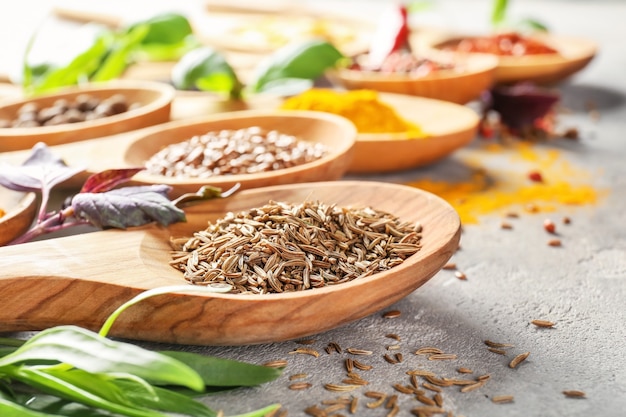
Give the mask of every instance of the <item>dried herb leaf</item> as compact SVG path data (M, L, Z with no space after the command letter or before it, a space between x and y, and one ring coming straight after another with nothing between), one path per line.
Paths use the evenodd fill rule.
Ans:
M86 220L95 226L103 228L107 227L124 228L143 225L155 221L164 226L181 221L185 221L185 212L178 208L166 197L171 188L166 185L152 185L150 186L126 187L102 193L80 193L74 196L71 203L76 217Z
M28 191L37 192L44 189L48 190L57 185L83 171L84 168L67 166L62 159L54 155L45 143L39 143L34 146L31 154L28 158L22 165L18 167L4 163L0 163L0 184L10 189L17 191Z
M82 193L95 193L106 192L127 181L133 176L145 168L130 168L128 169L117 169L107 170L91 175L84 183L80 191Z

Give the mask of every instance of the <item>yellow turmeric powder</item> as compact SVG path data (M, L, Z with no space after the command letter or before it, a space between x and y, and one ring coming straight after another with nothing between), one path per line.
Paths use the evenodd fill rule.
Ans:
M455 208L464 224L478 224L481 216L499 212L511 211L516 209L527 210L530 205L535 212L552 212L563 206L593 204L599 200L603 192L587 183L589 173L571 166L556 150L539 151L527 143L517 143L506 147L496 144L484 146L480 149L475 149L462 157L464 163L473 167L469 179L461 182L449 182L430 179L421 179L407 184L439 195ZM501 161L508 151L510 153L509 170L503 170L501 165L496 168L486 168L492 159ZM529 169L541 171L546 181L538 182L530 181L527 175ZM523 164L521 170L515 164Z
M425 136L420 127L404 119L389 105L379 100L378 92L371 90L357 90L342 92L329 89L316 88L308 90L298 95L285 100L281 106L282 109L312 110L336 114L351 120L359 133L397 133L410 132L413 137Z

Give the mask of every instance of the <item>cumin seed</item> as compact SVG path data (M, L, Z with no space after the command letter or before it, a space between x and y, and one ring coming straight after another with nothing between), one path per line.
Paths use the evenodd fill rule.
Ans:
M310 388L312 385L311 383L307 382L298 382L296 383L290 384L288 388L292 390L302 390Z
M555 323L545 320L540 320L536 319L531 321L532 324L538 327L547 328L551 328L553 327Z
M527 357L529 356L530 352L525 352L518 355L514 358L513 358L509 364L510 369L511 368L515 368L521 363L526 360Z
M320 356L319 352L313 349L309 348L297 348L292 351L288 353L291 354L304 354L316 357L316 358Z
M585 392L578 390L566 390L562 392L566 397L571 398L585 398L586 396Z
M498 395L500 396L496 396L492 397L492 402L495 403L501 404L506 403L510 403L514 401L514 396L512 395Z

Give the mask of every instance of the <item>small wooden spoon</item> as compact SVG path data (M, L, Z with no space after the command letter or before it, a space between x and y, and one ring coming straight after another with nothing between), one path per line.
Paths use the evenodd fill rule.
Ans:
M211 201L186 209L188 221L163 228L154 225L127 230L109 230L0 248L0 331L37 330L63 324L73 324L97 330L115 308L144 290L185 283L181 273L170 266L170 237L183 237L206 228L207 222L220 218L229 211L237 212L266 204L269 200L289 202L319 201L345 207L370 207L392 213L406 221L419 222L423 227L422 249L395 268L364 278L333 286L289 293L263 295L178 293L152 297L130 308L122 314L111 330L111 335L125 338L185 344L216 345L237 345L283 341L323 332L372 314L407 296L438 272L457 249L460 235L460 220L453 208L442 199L425 191L406 186L379 182L337 181L278 186L242 191L228 198Z

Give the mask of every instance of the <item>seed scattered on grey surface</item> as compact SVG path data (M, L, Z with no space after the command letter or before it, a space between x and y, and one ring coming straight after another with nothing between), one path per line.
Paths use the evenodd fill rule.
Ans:
M287 366L288 364L289 363L285 360L272 360L274 361L269 361L264 363L263 366L275 368L282 368Z
M489 374L485 374L478 376L476 379L480 381L485 381L491 378L491 375Z
M290 384L288 388L292 390L302 390L310 388L312 385L311 383L307 382L296 382L298 383L294 383Z
M365 371L373 369L373 366L371 365L364 364L361 362L355 359L354 358L353 363L354 367L360 370Z
M413 369L415 370L410 370L405 373L408 375L414 375L426 377L435 377L435 373L431 371L419 369Z
M497 348L489 347L487 348L490 352L502 355L506 355L507 351L503 349Z
M400 409L398 405L395 404L391 407L385 407L388 408L391 410L386 414L386 417L394 417L399 413Z
M394 356L394 357L398 363L403 362L403 354L401 353L396 353Z
M514 396L512 395L500 395L492 397L492 402L495 403L499 404L510 403L514 401Z
M442 269L447 270L455 270L457 268L456 263L452 263L452 262L444 265Z
M489 340L485 340L484 342L487 346L497 348L505 348L512 347L515 346L511 344L494 342Z
M440 407L443 407L443 395L442 397L441 393L437 393L433 396L433 400L434 400L436 405Z
M372 398L376 400L365 403L366 407L371 409L379 407L384 403L387 398L387 395L382 393L376 392L368 392L364 394L364 395L370 398Z
M330 341L325 349L328 354L329 354L333 353L331 352L342 353L342 349L340 345L338 343L334 342Z
M309 375L306 373L298 373L296 374L290 375L289 378L290 381L307 378Z
M349 410L351 414L352 414L356 413L358 405L358 401L359 401L358 397L352 397L352 398L349 405Z
M447 412L442 408L441 407L424 405L425 406L414 407L416 408L411 409L411 412L416 415L421 417L422 416L431 416L435 414L442 414Z
M505 213L505 217L512 218L519 218L519 214L515 212L510 211Z
M316 357L316 358L320 356L319 352L317 350L309 348L297 348L292 351L288 353L291 354L304 354Z
M348 358L344 361L345 367L347 372L353 372L354 368L354 363L353 359L349 358Z
M465 273L461 271L457 270L454 274L456 275L454 276L460 280L467 280L467 277Z
M389 319L396 318L401 316L401 311L397 310L391 310L383 313L383 318Z
M440 354L444 354L444 351L440 349L433 347L422 347L415 351L416 356L417 355L425 355Z
M352 348L348 348L347 347L346 352L354 355L372 355L373 353L372 351L363 349Z
M562 246L562 243L560 239L551 239L547 241L548 246L554 247L558 247Z
M338 384L328 383L323 385L326 390L337 392L347 392L352 391L360 387L362 385L346 385Z
M582 391L578 390L567 390L563 391L563 393L566 397L573 398L582 398L586 397L586 393Z
M424 404L433 406L437 405L435 401L429 397L426 396L421 394L417 394L415 398L419 401Z
M465 374L470 374L474 372L471 369L463 367L461 367L457 369L457 372Z
M438 392L442 392L442 389L439 387L428 382L423 382L422 385L425 388L431 391Z
M521 363L526 360L530 353L531 352L525 352L520 354L513 358L509 364L510 369L511 368L515 368Z
M457 355L455 354L448 354L442 353L440 354L432 354L428 356L428 360L453 360L457 359Z
M395 390L401 393L406 394L413 394L414 392L414 387L411 387L400 384L398 383L396 383L392 385Z
M565 215L562 219L563 224L571 224L571 218L570 218L566 216Z
M394 358L393 358L387 354L384 354L383 357L385 361L391 364L396 364L399 362Z
M321 409L317 406L311 406L304 409L305 413L313 417L327 417L327 414Z
M552 328L555 324L556 323L546 320L544 320L536 319L531 321L532 324L538 327L547 328Z
M500 227L502 229L507 230L511 230L513 229L513 225L511 223L507 222L501 222Z
M390 334L386 334L385 337L393 339L399 342L401 340L400 336L394 333L388 333Z
M470 392L482 387L483 386L485 385L486 381L481 381L474 383L474 384L463 386L460 391L464 393Z

